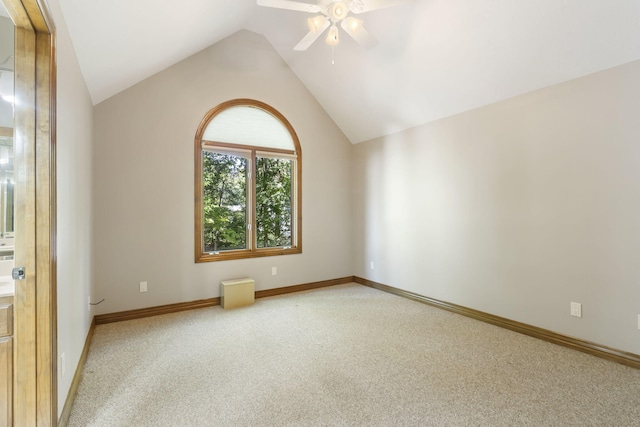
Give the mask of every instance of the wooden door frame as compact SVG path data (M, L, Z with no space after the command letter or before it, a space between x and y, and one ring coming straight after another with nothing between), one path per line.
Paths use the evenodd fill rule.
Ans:
M57 326L56 275L56 195L55 119L56 79L55 29L45 0L2 0L16 28L15 53L15 84L14 131L16 190L24 192L24 203L16 204L16 236L20 235L20 244L15 246L14 258L17 265L26 267L26 279L16 282L14 301L15 327L14 331L13 408L13 425L18 426L57 426Z

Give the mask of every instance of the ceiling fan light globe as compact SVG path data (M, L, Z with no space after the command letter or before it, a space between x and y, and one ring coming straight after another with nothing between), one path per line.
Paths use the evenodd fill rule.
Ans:
M324 23L326 19L323 15L317 15L313 17L308 19L307 20L307 26L309 27L309 31L314 32L314 33L320 30L324 25Z
M339 35L337 27L334 24L329 30L329 31L325 40L327 44L333 46L338 45L339 41Z
M316 16L309 18L307 21L308 26L309 30L315 33L316 32L322 28L325 22L326 18L322 15L316 15Z
M351 33L356 34L361 30L363 23L363 21L359 19L352 17L348 17L344 22L347 27L351 32Z

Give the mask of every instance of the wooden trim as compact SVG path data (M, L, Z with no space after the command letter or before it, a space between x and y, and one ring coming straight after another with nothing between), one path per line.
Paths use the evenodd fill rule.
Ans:
M55 111L56 85L55 46L53 32L36 32L36 133L35 137L36 149L36 255L37 333L36 337L37 347L37 416L39 425L56 425L58 417L57 408L57 325L56 248L56 166Z
M208 299L151 307L106 314L96 315L94 319L96 324L103 324L143 318L172 313L220 305L220 297Z
M302 252L302 152L299 139L291 124L279 111L267 104L253 99L234 99L222 103L208 111L200 123L195 135L194 144L194 253L195 263L242 259L268 256L298 254ZM292 217L295 221L291 248L286 249L278 248L272 248L258 249L254 238L255 232L255 205L248 214L247 218L253 220L252 235L248 240L250 244L249 248L243 250L223 252L216 254L211 254L204 252L203 241L203 193L202 172L203 168L202 155L202 147L204 132L211 121L218 114L227 109L236 106L248 106L260 109L272 115L284 125L289 132L294 143L296 158L296 177L294 187L293 207ZM255 167L255 151L270 151L276 152L280 150L271 150L267 147L255 147L251 149L254 169ZM241 149L246 149L251 147L232 144L220 144L220 146ZM253 171L252 183L255 182L255 171ZM216 147L209 142L208 147Z
M35 200L36 194L35 164L36 160L35 146L36 124L36 90L35 75L36 37L33 30L17 27L15 48L15 93L17 102L14 107L14 163L16 180L15 189L15 229L16 243L14 251L14 259L17 266L25 267L26 279L16 282L14 304L15 322L14 345L14 425L26 426L37 425L37 317L36 234Z
M263 290L255 292L255 298L262 298L309 290L332 286L354 282L354 276L349 276L347 277L323 281L278 288Z
M612 361L640 369L640 355L623 351L580 339L568 336L484 312L455 304L439 300L379 283L356 276L353 281L360 284L410 299L468 317L549 342Z
M103 324L143 318L195 309L204 308L220 305L220 297L215 298L158 306L99 315L95 316L94 320L96 324ZM320 288L353 282L353 275L348 277L304 284L265 290L255 292L255 298L261 298Z
M54 25L45 0L21 0L26 10L35 32L42 33L53 34L55 31Z
M257 204L256 183L258 170L256 160L256 154L255 150L252 150L250 156L251 158L248 166L250 177L249 181L245 191L246 209L248 209L248 215L245 215L245 230L247 231L248 235L245 241L248 246L248 251L243 253L252 256L257 250L257 222L256 218L257 208Z
M77 392L83 372L91 342L95 331L96 323L95 316L92 320L78 364L76 368L72 382L61 414L58 423L61 426L66 426L68 423Z
M13 296L5 296L0 298L0 338L4 338L8 336L12 336L14 333L13 317L14 319L13 310Z
M0 137L13 137L13 128L1 127L0 128Z
M211 141L206 140L202 140L203 145L214 149L218 147L227 148L232 150L245 151L252 151L269 153L282 154L293 156L296 156L296 152L292 150L278 149L273 148L256 146L237 144L228 143Z
M6 337L0 338L0 425L6 426L10 426L14 425L12 420L13 418L13 406L8 402L11 402L13 391L13 372L12 368L13 364L13 338L10 336Z
M30 18L24 5L21 0L3 0L3 4L7 11L9 16L12 20L14 24L17 28L22 28L27 30L33 32L33 27L31 23Z
M198 263L211 262L217 261L233 260L264 257L282 255L298 254L302 252L301 248L295 247L285 249L283 248L262 248L251 251L250 249L222 251L218 254L212 254L204 253L194 262Z
M11 404L13 392L13 328L13 296L0 297L0 425L5 426L12 426L13 413L12 415L13 408Z
M195 262L199 262L204 250L204 233L203 229L204 225L203 210L203 195L204 189L202 176L203 172L203 153L201 144L198 140L198 136L202 136L197 133L195 140L196 144L194 148L194 250Z

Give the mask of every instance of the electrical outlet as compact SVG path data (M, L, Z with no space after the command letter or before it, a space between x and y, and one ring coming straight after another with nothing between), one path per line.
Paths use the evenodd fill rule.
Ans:
M140 281L139 288L140 293L148 292L147 291L147 282L145 281L141 282Z
M582 318L582 308L580 303L572 302L571 303L571 316Z
M370 263L370 269L373 270L374 270L375 266L374 262L372 260Z
M271 272L272 276L273 276L277 275L277 267L272 267L272 271Z
M90 313L91 309L91 298L89 295L88 300L88 310Z
M66 370L65 361L65 353L63 352L60 356L60 374L61 378L63 378L65 374Z

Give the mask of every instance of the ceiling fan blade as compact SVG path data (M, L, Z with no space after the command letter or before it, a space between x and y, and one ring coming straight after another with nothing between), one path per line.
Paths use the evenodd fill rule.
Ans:
M341 26L343 30L360 44L366 48L370 48L376 45L378 42L361 24L356 27L352 26L349 20L345 20L341 22Z
M357 14L371 11L385 8L395 6L411 1L413 0L355 0L351 2L350 7L351 12Z
M310 13L318 13L321 11L320 7L316 4L311 4L288 0L257 0L257 4L261 6L284 9L299 11Z
M323 26L319 30L314 32L310 31L294 48L294 50L299 51L303 51L307 49L313 42L319 38L330 25L330 21L326 20Z

